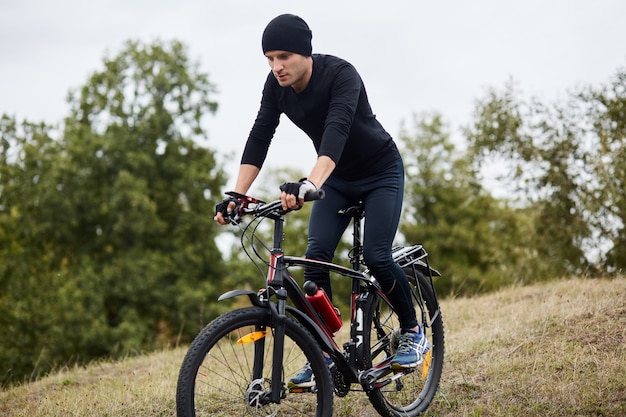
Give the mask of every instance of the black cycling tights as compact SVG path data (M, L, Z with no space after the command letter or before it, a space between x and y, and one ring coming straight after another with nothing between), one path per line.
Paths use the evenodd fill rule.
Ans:
M380 174L363 179L348 181L331 176L322 187L326 193L325 198L314 202L309 223L308 244L306 258L331 262L336 248L350 221L349 217L338 215L338 211L363 200L365 210L365 218L363 242L364 257L366 263L397 311L402 329L418 326L412 302L408 280L402 269L393 261L391 251L394 238L398 227L402 205L404 181L404 168L400 158L396 164ZM328 272L308 267L305 271L305 279L315 281L332 298L330 279Z

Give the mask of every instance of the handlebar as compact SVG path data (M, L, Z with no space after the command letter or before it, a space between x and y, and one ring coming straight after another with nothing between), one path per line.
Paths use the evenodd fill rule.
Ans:
M224 193L238 200L239 204L237 208L230 215L231 222L238 223L243 216L253 214L264 215L266 216L273 212L281 215L293 210L283 210L281 204L281 200L277 200L267 203L259 199L232 191ZM320 200L325 197L325 192L321 189L305 193L304 200L306 202Z
M324 198L325 196L325 191L321 189L320 189L306 193L304 197L304 201L309 201L320 200Z

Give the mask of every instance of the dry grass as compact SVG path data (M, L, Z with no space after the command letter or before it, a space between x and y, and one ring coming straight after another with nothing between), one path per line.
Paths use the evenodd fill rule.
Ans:
M626 279L604 280L572 279L528 287L510 288L490 295L468 299L446 300L442 302L446 332L446 365L440 390L427 415L441 416L626 416ZM99 363L86 368L77 368L58 373L36 382L0 392L0 416L170 416L175 414L175 388L178 369L184 354L183 348L147 356L141 356L117 363ZM347 397L335 399L336 416L376 416L362 393L350 393Z
M118 363L98 363L85 368L74 368L42 379L36 382L13 388L0 394L0 416L170 416L175 414L175 393L177 373L185 351L179 349L146 356L137 357Z
M626 279L609 280L574 279L527 287L507 289L481 298L452 300L443 303L447 328L447 343L448 351L444 380L437 403L432 408L434 415L461 416L626 416Z

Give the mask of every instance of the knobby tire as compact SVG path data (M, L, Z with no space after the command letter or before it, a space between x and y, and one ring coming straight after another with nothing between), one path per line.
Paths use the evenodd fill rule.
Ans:
M333 389L327 364L316 341L301 324L291 317L286 318L284 357L282 366L285 397L277 404L259 400L270 389L272 370L272 357L274 341L271 313L268 308L249 307L227 312L214 320L203 329L192 343L183 361L179 375L176 397L177 417L224 416L331 416L333 407ZM291 377L295 376L308 360L315 376L315 388L312 392L292 393L287 389L287 383ZM253 379L254 361L261 377Z
M440 311L430 327L426 327L422 321L421 309L414 301L417 317L431 345L431 356L428 365L426 360L413 371L384 387L368 392L368 396L371 403L381 416L389 417L416 416L427 410L438 388L443 368L444 348L444 332L441 312L428 280L420 272L407 274L411 288L417 294L421 293L426 314L426 319L429 323L437 311ZM374 294L365 313L365 328L370 330L370 337L365 339L364 349L366 357L364 363L366 369L380 363L394 355L398 345L398 337L400 333L398 318L392 308L383 297Z

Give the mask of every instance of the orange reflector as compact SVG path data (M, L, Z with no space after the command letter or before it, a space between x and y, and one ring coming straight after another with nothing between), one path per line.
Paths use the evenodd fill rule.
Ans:
M265 337L266 333L266 331L255 331L257 332L250 333L240 338L237 342L237 344L245 344L257 341Z
M422 378L425 379L428 373L429 368L430 366L432 354L432 349L429 349L424 359L424 361L422 371Z

